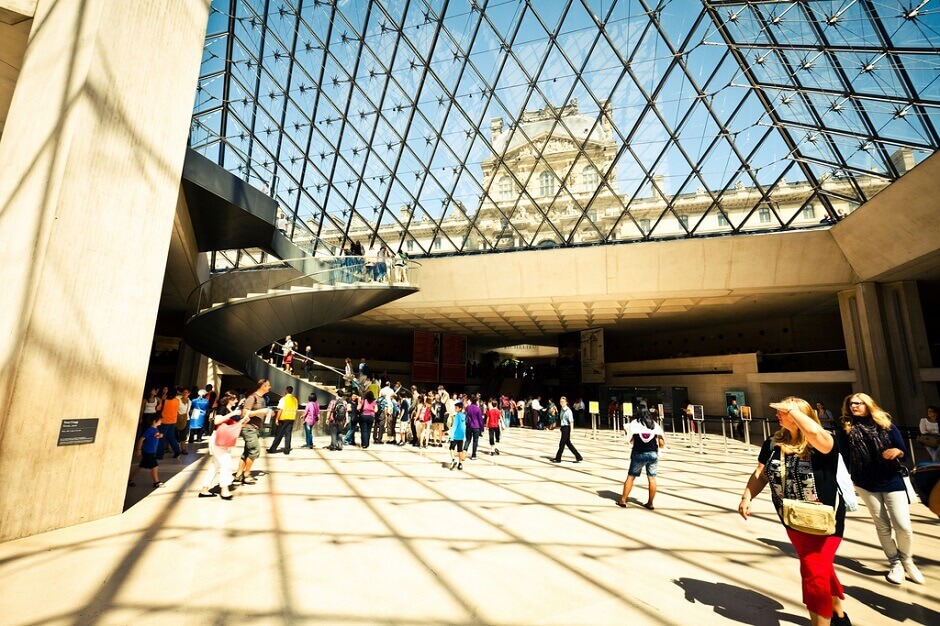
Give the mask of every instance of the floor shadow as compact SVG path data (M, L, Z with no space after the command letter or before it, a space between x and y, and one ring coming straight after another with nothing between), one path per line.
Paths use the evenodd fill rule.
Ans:
M600 498L607 499L613 501L619 501L621 496L620 492L616 492L609 490L598 490L597 494Z
M736 622L753 626L777 626L788 623L807 626L811 623L808 618L783 612L784 607L780 602L752 590L723 583L715 583L689 578L682 578L672 581L684 591L686 601L694 603L698 602L714 607L714 612L722 617Z
M873 569L854 559L849 558L836 555L834 561L836 565L866 576L883 576L886 571ZM765 538L760 538L757 540L771 547L779 549L780 551L790 557L797 558L795 550L789 542L776 540Z
M911 621L924 626L940 624L940 613L916 603L892 599L865 588L845 586L844 591L846 595L863 604L889 619L899 622Z

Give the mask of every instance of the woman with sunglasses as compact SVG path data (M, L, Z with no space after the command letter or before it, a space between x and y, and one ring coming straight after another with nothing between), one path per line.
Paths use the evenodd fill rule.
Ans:
M839 494L837 476L839 446L835 439L821 425L812 408L804 399L789 397L773 404L781 428L763 443L756 468L750 476L738 508L739 513L746 521L751 514L751 502L767 484L771 484L771 498L799 559L802 582L802 600L809 613L811 626L851 626L851 621L843 609L844 591L834 569L834 558L844 533L845 505ZM836 523L830 534L820 534L786 526L785 515L785 499L816 503L832 508Z
M890 564L886 579L893 584L902 585L906 575L915 583L924 584L924 578L914 563L912 549L913 535L906 487L899 472L901 460L908 455L901 433L891 421L891 417L866 393L858 393L847 397L842 406L842 428L838 433L839 447L860 497L865 503L875 525L879 540Z

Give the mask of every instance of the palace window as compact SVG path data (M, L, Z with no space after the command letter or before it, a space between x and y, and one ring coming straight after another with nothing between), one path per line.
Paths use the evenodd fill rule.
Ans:
M761 208L758 213L759 217L759 223L771 223L771 213L769 208Z
M815 206L812 204L808 204L810 205L805 206L802 211L802 215L803 219L815 219L816 215L815 210Z
M513 187L511 178L508 176L504 176L500 178L499 187L499 198L502 200L507 200L511 199L512 195L512 187Z
M549 171L545 171L540 174L539 180L540 182L540 196L553 196L555 193L555 178Z
M582 190L586 192L594 191L599 186L599 176L597 171L594 167L589 165L582 169Z

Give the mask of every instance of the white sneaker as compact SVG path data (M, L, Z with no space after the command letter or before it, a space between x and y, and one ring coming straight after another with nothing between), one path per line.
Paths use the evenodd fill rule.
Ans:
M905 574L904 567L900 561L893 564L886 576L887 581L896 585L900 585L904 582Z
M924 585L925 581L924 577L914 563L912 559L902 561L903 568L907 574L907 578L917 584Z

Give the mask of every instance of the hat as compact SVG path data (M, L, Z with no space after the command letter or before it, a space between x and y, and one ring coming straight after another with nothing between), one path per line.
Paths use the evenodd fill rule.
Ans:
M456 405L461 405L461 407L464 403L462 399L459 398L454 401L455 406Z
M205 396L207 392L206 391L205 389L199 389L197 393L198 396L201 397Z

